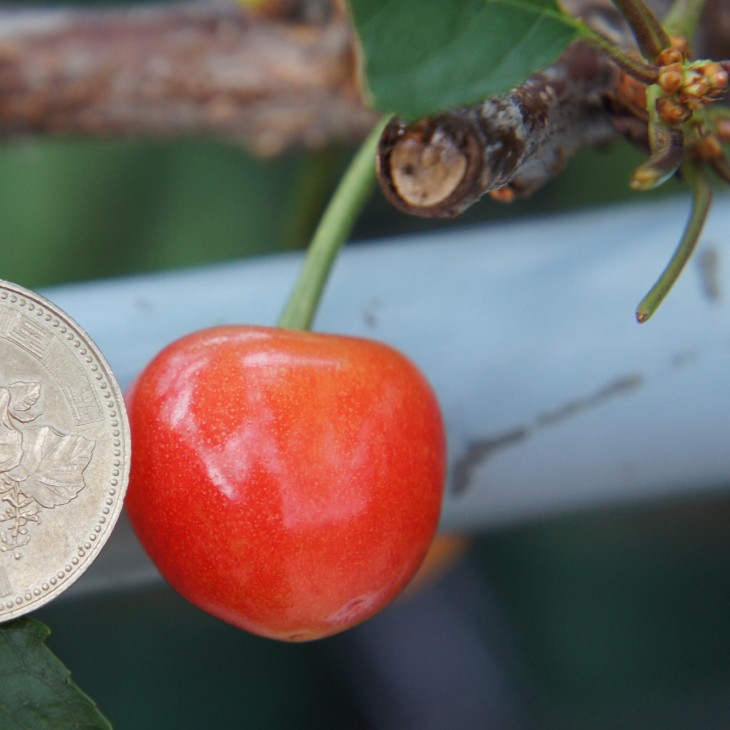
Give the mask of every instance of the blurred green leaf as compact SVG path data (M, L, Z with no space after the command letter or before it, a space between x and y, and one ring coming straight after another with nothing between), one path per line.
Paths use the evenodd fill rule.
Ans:
M0 144L0 277L33 288L81 280L200 265L270 253L307 242L309 229L291 231L290 218L300 214L301 179L312 153L302 152L264 160L253 157L240 147L212 140L108 140L84 142L52 139ZM315 200L310 204L321 207L335 181L339 167L335 161L312 187L321 186L319 203Z
M6 730L111 730L111 725L98 710L92 700L71 680L70 673L45 645L44 641L50 632L46 626L32 619L22 618L0 626L0 727Z
M554 0L376 0L350 0L356 30L361 42L367 85L374 107L409 118L420 118L438 111L471 103L508 90L557 59L568 43L579 35L575 21L561 12Z

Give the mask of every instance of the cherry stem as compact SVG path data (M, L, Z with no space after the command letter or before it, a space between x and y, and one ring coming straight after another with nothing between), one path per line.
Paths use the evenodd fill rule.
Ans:
M644 323L653 315L676 281L693 252L700 236L711 205L712 197L712 189L709 179L698 164L686 161L681 168L684 177L692 189L693 195L690 217L686 225L680 242L666 267L657 281L637 307L636 318L639 323Z
M332 267L341 248L347 239L375 184L375 155L378 142L387 119L383 119L377 123L353 158L332 196L313 236L303 265L288 301L277 325L283 328L305 330L310 329Z

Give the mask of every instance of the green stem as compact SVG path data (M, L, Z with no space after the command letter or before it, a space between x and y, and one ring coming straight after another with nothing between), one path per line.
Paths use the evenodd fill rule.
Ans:
M610 40L594 30L583 21L579 19L574 19L573 24L583 38L607 54L622 70L645 84L655 84L658 77L658 68L631 56L616 45Z
M712 200L712 189L708 177L698 165L687 161L682 166L683 175L692 189L693 193L691 212L680 242L666 267L657 281L638 306L636 312L636 318L639 323L644 323L652 316L664 299L678 278L694 250L701 234Z
M670 45L668 36L662 25L650 8L641 0L611 0L631 28L640 50L645 57L651 61L655 60L659 53Z
M311 241L304 264L285 308L278 323L281 328L306 330L310 328L331 269L339 251L349 235L361 211L368 199L375 182L375 155L378 142L387 119L382 119L373 129L354 157L330 200Z
M707 0L675 0L671 8L663 20L664 27L669 35L676 35L681 36L691 41L694 36L700 21Z

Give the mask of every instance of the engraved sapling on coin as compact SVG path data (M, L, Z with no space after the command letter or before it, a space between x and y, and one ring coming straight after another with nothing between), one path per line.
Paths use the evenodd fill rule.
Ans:
M126 487L130 450L130 439L122 395L107 362L83 330L59 309L41 297L15 285L0 281L0 622L16 618L50 601L74 582L91 563L110 534L120 512Z

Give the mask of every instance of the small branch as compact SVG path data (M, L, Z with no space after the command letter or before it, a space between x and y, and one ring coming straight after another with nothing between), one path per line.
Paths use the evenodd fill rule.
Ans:
M213 135L243 142L261 154L275 154L290 146L321 146L339 140L356 140L365 136L377 117L362 105L348 20L339 4L325 0L309 0L305 3L271 3L268 12L258 14L238 4L213 2L114 9L0 9L0 136L59 135L80 137Z
M378 155L378 177L386 197L400 210L424 217L449 217L458 215L490 191L503 200L531 193L557 174L574 151L583 146L605 142L617 134L604 107L603 98L616 82L619 73L613 63L594 47L579 42L571 45L558 63L535 75L508 94L408 125L398 120L392 121L383 134Z
M232 0L207 1L105 9L93 8L46 9L0 6L0 140L33 136L57 136L78 138L214 136L240 142L259 154L274 155L295 147L316 147L363 140L378 116L365 106L357 70L354 39L342 0L267 0L258 12ZM408 156L434 134L445 144L440 153L462 161L446 173L445 188L427 194L423 215L454 215L487 191L502 200L529 193L557 174L570 154L581 146L604 142L619 131L641 146L647 146L646 123L616 90L619 74L604 53L584 47L571 50L560 62L507 95L443 116L438 124L430 120L408 134L417 141L413 147L402 146L403 126L385 133L390 145ZM628 50L632 38L608 0L565 0L595 30ZM708 0L703 26L710 41L727 43L729 15L726 0ZM400 187L406 199L423 194L409 189L405 177L387 165L381 149L381 175L386 181L386 190Z

